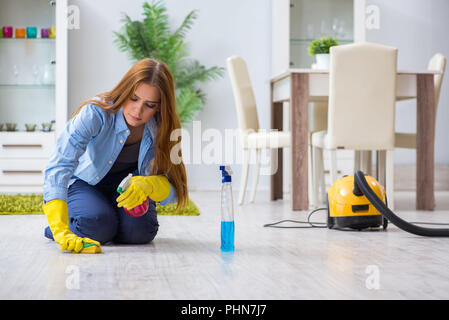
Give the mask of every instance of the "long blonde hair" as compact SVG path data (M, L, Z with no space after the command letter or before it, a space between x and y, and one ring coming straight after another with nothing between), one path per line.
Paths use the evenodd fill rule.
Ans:
M121 107L133 94L139 84L143 82L149 85L159 88L161 96L161 103L160 110L154 115L158 129L156 136L155 156L150 166L150 171L152 175L167 175L175 190L178 202L177 201L176 211L188 204L188 193L186 172L184 164L181 159L176 165L170 159L170 151L177 143L179 148L181 140L181 136L179 136L178 141L170 141L170 135L174 130L182 128L176 110L175 91L173 77L168 67L165 63L149 58L144 58L133 65L116 86L110 91L96 95L102 99L100 100L90 99L83 102L72 115L70 119L77 115L85 104L94 104L110 113L115 113L119 111ZM177 156L182 157L180 149Z

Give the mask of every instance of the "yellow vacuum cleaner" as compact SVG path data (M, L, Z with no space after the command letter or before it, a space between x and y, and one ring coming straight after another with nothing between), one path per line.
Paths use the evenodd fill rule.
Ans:
M331 229L348 228L361 230L367 228L373 228L382 226L386 229L388 222L382 215L370 202L359 187L353 175L349 176L345 176L335 181L328 191L328 215L327 226ZM365 176L366 180L377 197L386 205L387 201L384 187L377 182L376 179L370 176Z
M328 190L328 206L327 204L328 215L327 228L349 228L359 230L375 227L381 227L386 228L389 221L399 228L407 232L422 236L449 237L449 229L428 228L417 226L416 224L405 221L392 212L388 207L387 200L384 187L377 182L373 177L367 176L361 171L357 171L354 175L342 177L336 181Z

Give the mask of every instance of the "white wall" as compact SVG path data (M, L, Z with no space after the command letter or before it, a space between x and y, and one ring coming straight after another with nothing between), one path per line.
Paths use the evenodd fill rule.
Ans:
M449 43L447 36L449 28L449 0L396 0L392 1L384 0L366 0L366 5L378 5L380 12L380 29L366 30L366 40L398 47L398 69L426 69L428 61L435 53L439 52L449 58ZM435 164L449 164L449 149L447 141L449 134L449 91L448 78L446 74L442 85L437 113L435 149ZM403 132L416 132L416 100L399 102L396 107L396 122L397 130ZM395 164L415 164L416 154L415 150L397 149L395 153Z
M187 37L190 48L191 57L198 60L207 67L215 65L226 67L226 58L234 54L242 56L247 62L258 104L260 128L269 129L269 85L271 53L271 19L270 0L229 0L225 1L193 0L186 1L165 0L172 27L177 27L191 10L195 9L199 10L199 17ZM112 89L131 66L125 53L120 53L113 43L113 31L118 31L121 26L121 12L125 12L133 19L141 19L143 1L139 0L71 0L69 4L77 5L80 10L80 30L69 30L69 116L82 101L98 93ZM237 122L233 96L227 73L223 79L204 85L203 89L207 94L208 100L203 110L197 117L201 122L202 131L213 127L223 132L227 128L237 128ZM220 187L221 175L217 165L187 165L188 181L190 189L215 189ZM238 188L240 177L240 165L234 165L234 186ZM259 187L268 188L269 180L266 176L259 179ZM185 128L191 132L192 125ZM203 147L208 143L204 142Z
M187 37L187 41L190 45L191 56L206 66L216 65L226 67L226 58L234 54L240 55L247 61L258 105L260 128L269 129L269 84L272 49L272 0L229 0L225 1L197 0L182 1L178 0L165 0L172 27L178 26L191 9L199 9L199 17ZM69 30L69 116L83 100L99 93L111 89L131 66L125 53L121 53L113 44L113 31L118 31L121 26L121 12L125 12L134 19L141 18L143 0L137 0L71 0L69 4L78 5L81 15L80 30ZM425 69L428 60L437 50L449 57L449 44L444 33L449 29L449 21L446 16L449 11L449 0L397 0L393 1L381 0L366 0L366 5L375 4L379 6L381 18L379 30L366 30L367 40L397 46L399 50L398 68ZM223 132L227 128L237 128L237 122L231 87L227 75L222 79L203 86L209 98L203 110L196 118L201 121L202 131L213 127ZM447 77L443 81L437 121L435 156L437 164L449 164L449 150L445 139L449 134L449 126L445 126L449 119L449 90ZM188 182L191 189L212 189L220 187L220 174L216 165L187 165ZM404 132L415 132L416 122L416 112L415 101L397 103L397 129ZM415 150L397 150L395 162L399 164L415 164ZM234 186L238 189L240 177L240 165L234 165ZM269 189L269 176L260 176L259 187ZM192 136L192 126L186 127ZM236 160L242 159L239 151ZM203 148L209 143L203 141Z

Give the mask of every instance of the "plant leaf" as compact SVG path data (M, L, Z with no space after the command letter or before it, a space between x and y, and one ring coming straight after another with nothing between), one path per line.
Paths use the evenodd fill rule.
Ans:
M123 13L121 21L123 25L120 31L114 32L114 43L121 52L126 52L131 61L135 62L148 57L166 63L173 75L176 91L177 111L182 125L191 121L202 108L206 100L206 94L198 88L199 84L218 79L223 77L225 69L221 67L215 66L208 68L202 65L199 61L189 58L188 46L185 41L185 37L192 28L198 16L197 10L192 10L184 19L178 28L172 32L170 28L167 10L162 0L143 3L143 20L133 20L127 15Z

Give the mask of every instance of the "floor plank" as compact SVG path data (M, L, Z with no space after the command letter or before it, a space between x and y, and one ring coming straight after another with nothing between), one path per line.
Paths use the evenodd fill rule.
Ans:
M324 229L285 229L263 228L264 224L284 219L306 219L306 212L291 211L289 194L285 195L283 200L269 201L269 191L258 191L255 203L236 207L236 252L224 254L220 252L220 200L218 192L196 192L190 194L202 213L198 216L159 216L160 231L153 243L146 245L104 245L102 255L82 255L60 252L57 244L44 238L45 217L41 215L0 216L0 299L449 299L449 238L425 238L408 234L390 225L387 231L346 232ZM436 208L434 212L414 211L414 191L397 193L396 206L398 214L407 220L449 222L449 192L436 192ZM320 213L313 220L324 220L324 215Z

